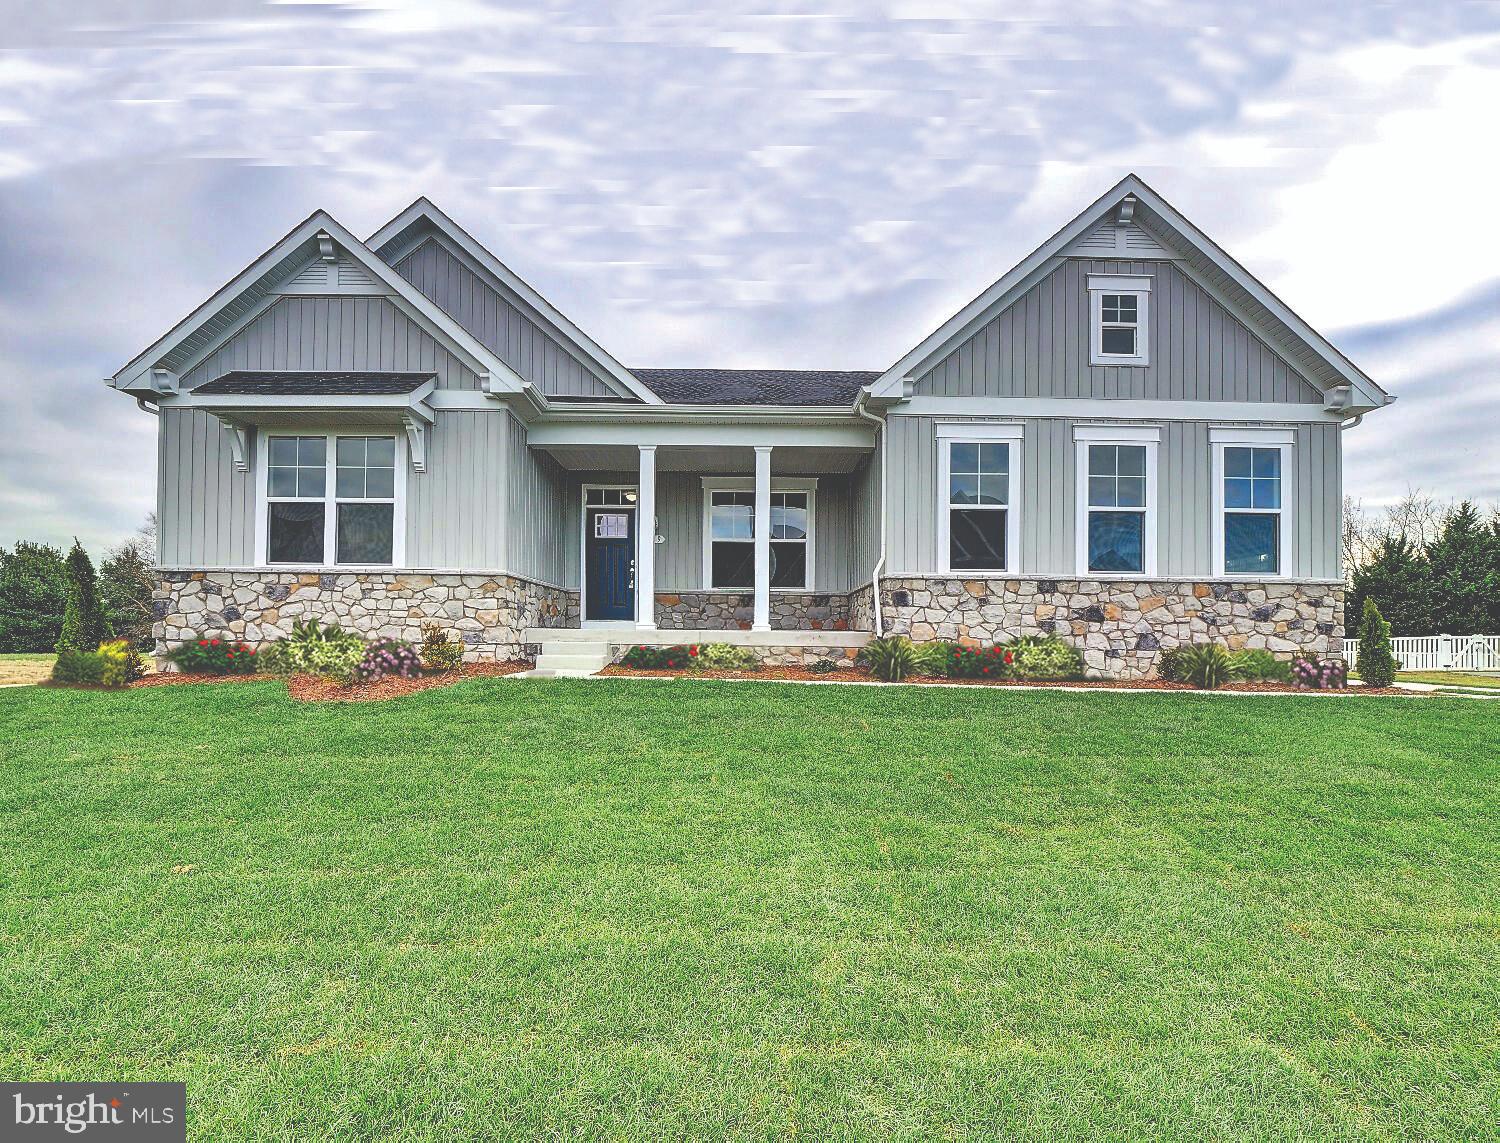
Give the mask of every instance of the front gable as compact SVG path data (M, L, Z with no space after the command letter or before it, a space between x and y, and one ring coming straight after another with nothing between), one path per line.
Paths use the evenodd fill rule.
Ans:
M107 381L117 388L156 400L210 379L231 368L258 368L288 370L371 369L422 369L443 374L450 388L482 388L494 395L523 392L526 383L504 362L369 250L324 211L316 212Z
M548 396L623 398L650 404L663 404L660 398L552 304L428 200L420 198L369 237L366 245L427 297L453 317L527 381Z
M1361 412L1387 405L1393 398L1139 178L1130 174L909 351L868 388L872 400L893 404L922 391L1004 395L1046 393L1045 384L1075 395L1175 394L1176 390L1227 394L1198 399L1273 401L1274 396L1227 396L1231 393L1282 393L1293 404L1322 400L1333 413ZM1081 301L1072 274L1159 274L1167 290L1151 306L1153 341L1171 354L1163 365L1090 367L1087 284ZM1080 334L1084 340L1080 364L1071 357Z
M507 296L479 275L463 256L455 252L436 235L431 235L393 265L396 271L429 299L453 317L527 381L549 396L618 398L623 393L601 370L578 356L516 298Z

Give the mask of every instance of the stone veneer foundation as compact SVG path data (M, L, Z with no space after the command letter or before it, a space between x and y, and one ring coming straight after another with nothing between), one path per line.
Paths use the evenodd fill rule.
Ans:
M163 571L159 589L153 592L153 630L159 660L168 649L197 634L234 637L255 646L287 636L296 621L313 618L355 630L368 638L391 637L420 642L422 624L437 621L465 644L464 660L475 661L516 658L523 653L522 631L535 627L570 627L578 625L578 593L507 575L374 572L339 573Z
M1188 643L1216 641L1234 648L1265 648L1285 657L1300 651L1320 655L1341 655L1343 642L1343 584L1335 581L1271 582L911 578L882 578L880 605L887 634L904 633L919 642L938 639L984 644L1028 634L1058 634L1081 647L1090 675L1118 678L1151 677L1163 650ZM337 623L371 638L385 635L418 642L424 622L439 622L465 643L465 660L507 659L533 652L520 639L525 628L579 626L579 593L507 575L400 573L324 573L165 571L153 601L158 656L196 634L229 636L257 646L288 635L295 621L310 618ZM786 630L873 631L875 596L868 585L847 594L775 593L772 597L772 627ZM746 593L658 593L657 622L661 629L707 632L749 628L754 599ZM760 650L767 664L807 664L826 657L846 666L855 651L768 645Z
M659 628L674 630L715 630L750 629L753 619L753 594L745 593L700 591L676 593L657 593L656 598L656 623ZM844 594L826 594L773 592L770 597L770 621L773 628L804 630L847 630L851 628L848 612L848 596Z
M904 633L917 642L938 639L990 644L1024 634L1056 634L1080 646L1090 675L1118 678L1153 677L1161 651L1180 645L1213 641L1235 649L1264 648L1287 658L1299 651L1323 656L1342 654L1344 588L1341 582L1145 581L1117 580L882 578L882 610L886 633ZM864 622L866 604L862 600L850 607L853 620Z

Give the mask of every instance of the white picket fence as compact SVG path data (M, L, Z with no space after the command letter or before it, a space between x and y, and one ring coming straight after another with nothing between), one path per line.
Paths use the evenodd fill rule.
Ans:
M1444 634L1419 637L1398 637L1391 640L1394 655L1404 671L1500 671L1500 636L1489 635L1456 636ZM1345 639L1343 656L1351 666L1357 660L1359 639Z

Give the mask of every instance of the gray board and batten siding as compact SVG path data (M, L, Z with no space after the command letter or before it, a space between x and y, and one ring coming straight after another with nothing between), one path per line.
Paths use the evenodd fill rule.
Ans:
M189 389L233 371L321 371L418 372L436 374L439 389L476 391L481 388L478 375L387 297L367 295L323 296L283 296L245 325L182 378L182 386Z
M1077 454L1072 428L1080 424L1100 425L1100 417L1083 418L1022 418L1020 533L1020 573L1029 576L1076 578ZM1160 423L1157 529L1158 578L1208 578L1213 570L1210 548L1212 526L1210 421L1166 421ZM1296 439L1285 480L1284 502L1293 508L1287 540L1285 573L1293 578L1332 579L1339 577L1340 431L1336 422L1294 425ZM888 491L888 575L941 574L937 539L938 487L937 424L958 419L922 416L892 416L889 421L892 478ZM1287 428L1270 424L1246 427Z
M919 395L969 397L1037 397L1299 403L1323 403L1323 394L1173 262L1068 259L916 380L915 391ZM1149 366L1090 366L1090 318L1087 279L1090 274L1151 277Z
M556 332L549 329L541 319L491 287L466 261L435 238L430 238L397 262L394 269L527 381L549 396L618 396L618 390L605 382L595 369L568 350Z

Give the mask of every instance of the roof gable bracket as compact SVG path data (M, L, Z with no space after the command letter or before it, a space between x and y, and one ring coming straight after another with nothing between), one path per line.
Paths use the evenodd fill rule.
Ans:
M1128 227L1131 223L1137 201L1134 195L1127 194L1120 202L1115 220L1116 227Z
M426 424L414 415L408 415L403 418L403 424L409 444L408 453L412 471L419 473L426 473Z
M316 236L321 260L331 264L337 261L337 254L332 236L326 231L319 231Z
M239 472L248 472L248 438L246 426L226 416L218 415L216 418L229 437L234 469Z

